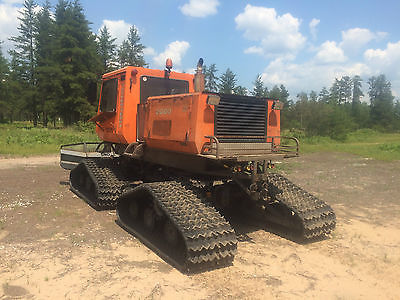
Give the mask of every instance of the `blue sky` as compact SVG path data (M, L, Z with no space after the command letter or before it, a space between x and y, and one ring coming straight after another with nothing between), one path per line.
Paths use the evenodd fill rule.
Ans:
M82 4L93 31L97 32L100 27L105 24L119 41L125 38L130 25L135 25L139 30L143 43L147 48L145 57L151 68L162 68L167 56L172 56L176 70L191 72L199 57L203 57L206 64L215 63L221 74L229 67L237 74L238 83L250 89L258 72L268 87L282 83L289 89L292 99L300 91L309 92L313 90L319 91L324 86L330 87L335 77L339 78L344 75L361 75L364 80L364 88L367 89L367 79L371 76L384 73L392 83L394 95L400 96L400 23L398 15L400 11L400 1L339 0L333 1L317 1L305 0L301 1L185 0L134 0L106 1L81 0ZM0 40L4 40L3 51L10 46L7 37L16 33L18 11L23 0L0 0Z

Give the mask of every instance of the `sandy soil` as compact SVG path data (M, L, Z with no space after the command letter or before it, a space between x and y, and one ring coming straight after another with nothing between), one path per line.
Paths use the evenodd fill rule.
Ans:
M115 224L115 212L96 212L68 190L68 173L60 168L55 157L12 160L0 159L0 299L182 299L223 299L227 298L256 299L283 299L306 298L329 299L398 299L400 291L400 188L399 182L400 162L385 163L344 154L312 154L296 159L282 169L290 179L330 204L337 214L338 226L330 239L307 245L300 245L261 229L249 227L235 228L241 234L237 254L233 266L190 276L181 274Z

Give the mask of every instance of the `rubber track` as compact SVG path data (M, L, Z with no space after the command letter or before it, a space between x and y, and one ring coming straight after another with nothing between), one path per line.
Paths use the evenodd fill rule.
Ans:
M78 167L85 168L91 179L95 187L96 193L89 198L82 194L80 187L71 186L72 190L77 190L88 202L98 210L115 209L117 200L129 184L130 183L126 180L116 164L111 159L105 158L100 159L84 159ZM72 170L69 176L74 176ZM70 182L74 182L71 179Z
M231 264L237 249L237 241L235 233L228 222L211 206L204 202L197 194L190 182L167 181L166 182L143 183L135 189L145 189L151 193L156 204L176 227L180 233L185 245L184 260L179 262L175 261L173 263L177 268L184 272L193 272L211 269L220 266L225 266ZM169 253L159 253L163 257L170 258ZM159 248L154 251L160 252ZM131 229L135 232L135 228Z
M268 191L273 200L277 200L287 208L287 210L293 212L292 215L297 218L297 228L291 228L298 234L297 239L305 241L317 239L321 238L329 234L336 227L336 217L334 212L330 206L321 200L294 184L286 178L278 174L267 174Z

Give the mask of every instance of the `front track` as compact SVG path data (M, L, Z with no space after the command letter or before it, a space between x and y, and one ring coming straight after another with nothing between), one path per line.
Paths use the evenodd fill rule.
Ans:
M206 203L196 192L190 182L167 181L163 182L144 183L121 196L116 208L119 223L122 227L139 238L145 244L163 258L183 272L189 273L212 269L231 264L237 249L237 242L235 233L228 222L211 206ZM176 232L176 238L171 238L171 230ZM154 223L151 219L151 213L154 218Z

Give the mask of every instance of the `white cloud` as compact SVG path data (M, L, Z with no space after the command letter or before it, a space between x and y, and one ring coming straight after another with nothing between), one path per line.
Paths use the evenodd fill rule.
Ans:
M247 54L258 54L262 55L264 52L263 53L263 48L255 46L251 46L253 47L250 47L244 50L244 53Z
M310 22L309 24L310 32L314 40L316 39L317 35L317 26L319 25L320 21L321 20L313 18Z
M346 60L341 50L334 41L325 41L319 48L319 50L313 58L303 63L290 62L280 58L273 60L265 69L262 75L262 79L267 85L284 84L290 91L293 97L302 90L308 92L312 90L319 92L323 86L330 87L335 78L339 78L345 75L351 76L360 75L364 80L364 89L368 87L366 82L369 77L381 74L385 74L392 85L393 95L400 95L400 41L393 43L388 43L385 49L369 49L364 52L364 57L356 61Z
M392 85L396 90L396 94L400 94L400 40L396 43L388 43L385 49L369 49L365 51L364 56L365 60L371 67L374 71L374 75L382 73L386 75L390 79L392 79Z
M353 76L356 75L367 75L371 73L371 71L367 65L363 63L351 63L343 64L339 63L335 64L321 64L315 60L311 60L301 64L286 62L280 59L276 59L269 64L262 75L262 79L267 85L284 84L290 91L293 97L298 93L302 91L308 92L312 90L319 92L323 86L330 87L335 78L339 78L345 75Z
M387 32L377 32L375 33L365 28L352 28L342 32L342 40L339 45L344 51L350 55L356 54L373 40L381 40L387 36Z
M13 4L19 4L24 1L15 1L9 0L7 1L3 1L0 4L0 41L4 42L2 45L2 49L4 53L12 47L12 43L8 39L12 36L18 35L18 29L19 23L18 19L19 14L20 6L16 6Z
M332 41L326 41L320 46L318 51L316 55L316 59L321 63L340 63L346 61L347 58L344 54L343 50L337 46L336 42Z
M377 32L375 33L376 37L376 41L377 39L378 41L383 39L387 37L388 35L388 33L386 32Z
M119 45L123 42L123 40L127 39L130 27L133 25L122 20L103 20L101 27L100 25L99 32L103 25L107 27L110 33L113 38L116 38L116 44Z
M183 14L188 16L193 17L203 18L217 13L217 8L220 4L218 0L190 0L190 1L179 8Z
M21 4L25 1L23 0L3 0L2 2L6 4Z
M191 74L195 74L196 73L196 69L194 68L189 68L185 70L185 73Z
M144 55L149 56L155 56L156 54L156 50L155 52L154 48L150 47L145 47L143 51Z
M251 47L246 50L246 53L259 53L261 48L264 55L268 56L287 55L295 55L303 46L306 39L299 31L300 24L300 20L287 13L279 16L274 8L259 7L248 4L245 8L244 12L240 13L235 19L237 29L244 31L244 37L250 40L258 42L259 45Z
M159 54L153 58L153 62L157 67L162 68L165 66L165 62L167 58L171 58L173 62L174 66L175 69L181 67L182 59L183 57L186 53L190 46L190 44L186 41L174 41L167 45L165 51Z

